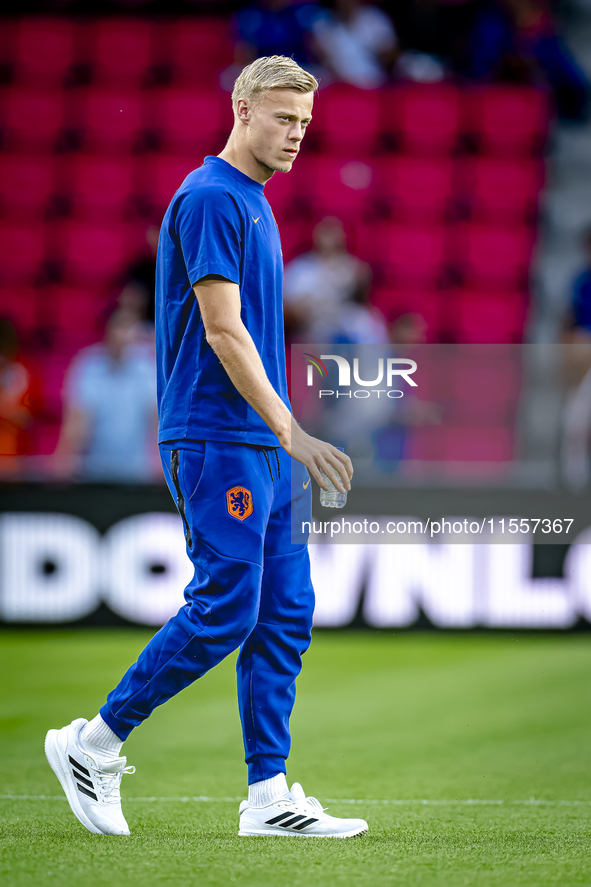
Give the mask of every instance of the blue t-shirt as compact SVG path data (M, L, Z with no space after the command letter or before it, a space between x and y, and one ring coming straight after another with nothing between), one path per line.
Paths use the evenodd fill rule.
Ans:
M89 438L85 455L83 473L86 479L125 482L148 481L154 479L154 467L156 463L151 452L154 431L156 406L156 383L153 353L149 349L129 348L124 358L114 362L100 343L85 349L78 353L71 364L65 382L64 393L67 404L85 412L89 419Z
M587 269L575 279L573 286L573 309L575 325L591 330L591 269Z
M271 384L289 409L286 377L282 296L283 263L278 229L262 186L220 158L208 156L201 167L189 174L174 196L163 220L158 249L156 280L156 327L159 440L187 439L243 442L271 446L279 446L277 437L258 414L238 392L206 338L198 302L191 286L207 275L219 275L240 285L241 318L253 340Z

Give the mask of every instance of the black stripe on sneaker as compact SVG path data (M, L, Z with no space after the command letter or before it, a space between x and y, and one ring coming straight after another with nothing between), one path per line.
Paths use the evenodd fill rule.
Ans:
M296 815L291 819L287 821L280 823L281 827L285 827L285 828L293 826L295 823L299 822L307 817L301 815Z
M301 830L306 827L318 821L318 819L314 818L310 818L302 822L301 822L293 827L297 830Z
M288 817L292 817L294 815L293 811L289 811L291 812L286 812L279 815L270 820L266 821L266 824L272 825L280 822Z
M89 771L69 755L68 758L71 764L72 764L82 773L89 777L90 775Z
M77 783L77 787L80 792L86 795L96 801L98 801L98 799L95 793L91 791L90 791L81 785Z
M75 779L91 788L92 789L94 789L94 786L92 782L79 774L74 770L73 769L73 774Z

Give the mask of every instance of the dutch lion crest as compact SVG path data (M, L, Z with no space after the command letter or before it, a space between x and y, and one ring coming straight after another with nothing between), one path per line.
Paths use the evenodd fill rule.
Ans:
M242 521L251 515L253 511L252 495L250 491L242 486L235 486L226 492L227 508L230 515Z

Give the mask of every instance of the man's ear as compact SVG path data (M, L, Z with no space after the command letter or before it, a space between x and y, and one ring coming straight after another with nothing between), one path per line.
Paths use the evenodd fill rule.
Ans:
M249 100L244 98L240 98L237 102L236 111L237 117L241 122L246 123L249 121L251 114L251 108Z

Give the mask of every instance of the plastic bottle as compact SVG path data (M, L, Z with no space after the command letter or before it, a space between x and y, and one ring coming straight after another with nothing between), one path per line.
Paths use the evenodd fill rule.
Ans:
M347 492L340 493L328 476L321 469L321 473L328 487L327 491L320 489L320 504L325 507L334 508L342 508L346 504L347 498ZM340 447L336 447L339 451L344 452L344 448Z

